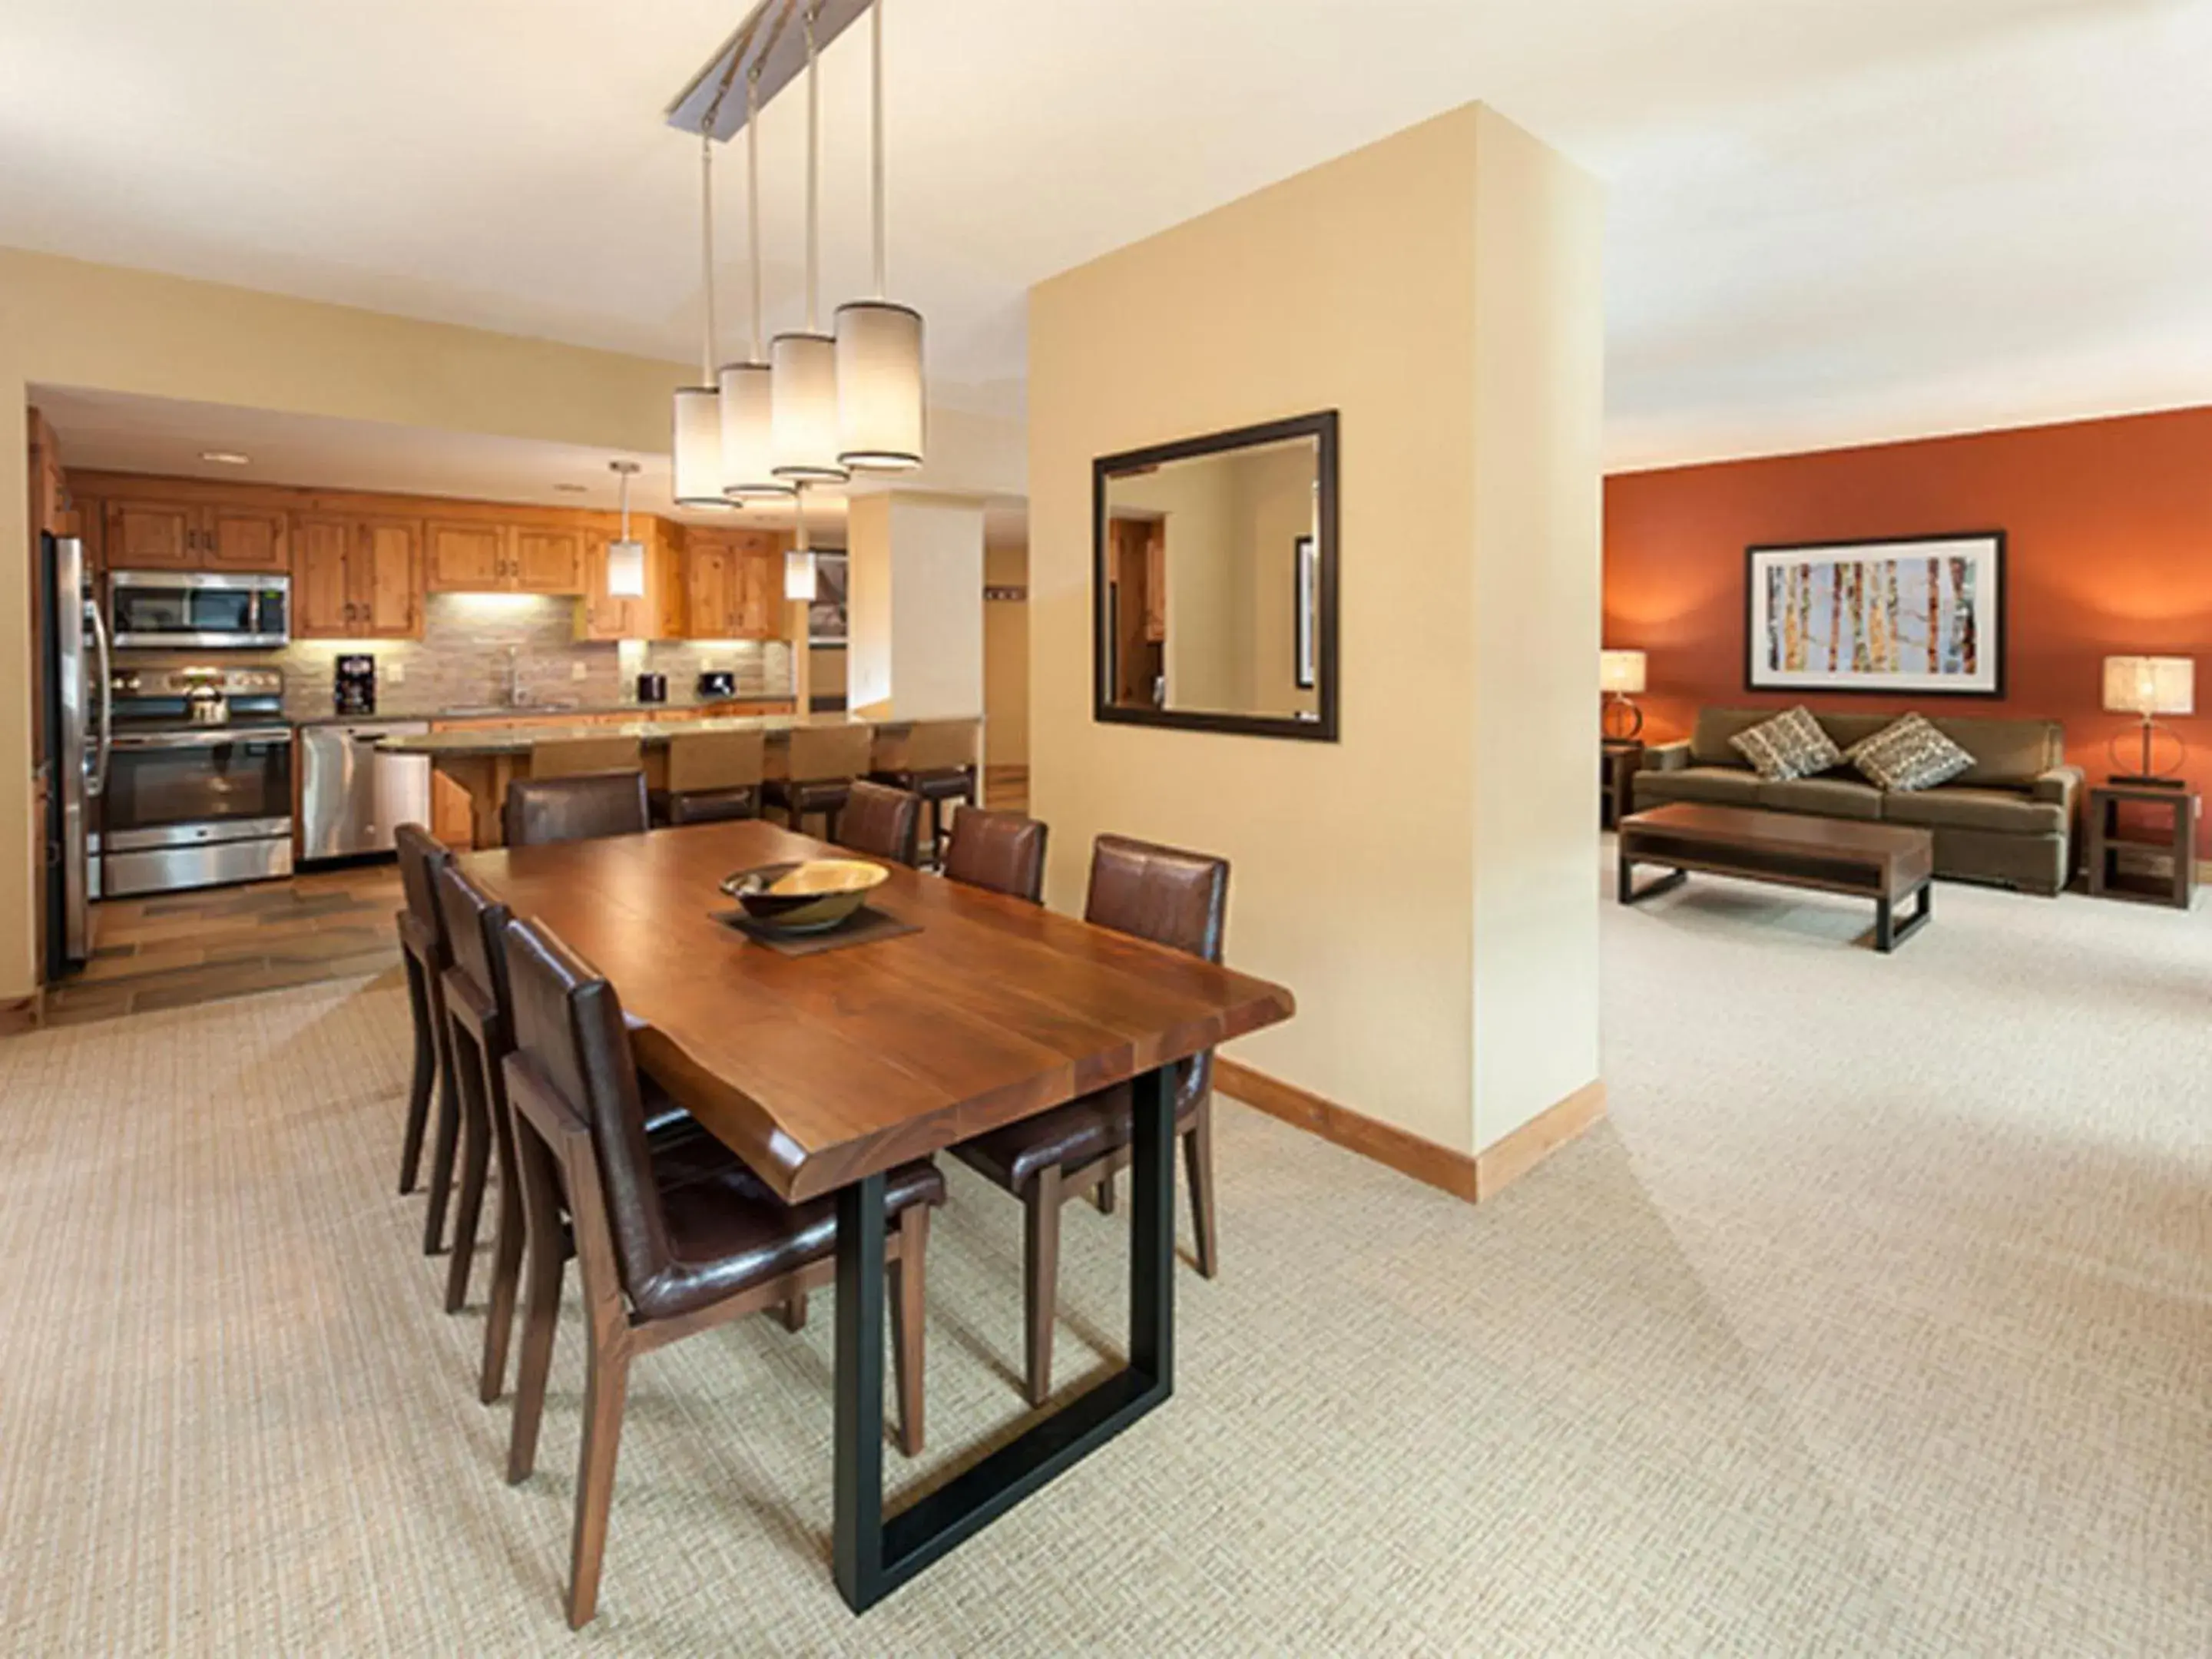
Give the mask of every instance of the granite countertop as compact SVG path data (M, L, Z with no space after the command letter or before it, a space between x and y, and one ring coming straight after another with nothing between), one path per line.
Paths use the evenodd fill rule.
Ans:
M289 717L296 726L312 726L327 724L368 725L386 722L410 722L477 719L551 720L627 714L649 720L655 711L720 708L736 705L791 703L791 693L733 696L716 698L673 697L663 703L641 704L633 700L608 703L529 704L500 707L482 704L427 708L380 708L374 714L344 715L334 713Z
M381 752L440 757L463 757L526 754L536 742L611 737L635 737L647 748L664 745L678 734L761 730L773 741L798 726L864 726L892 732L914 724L913 719L865 718L842 714L823 714L803 717L793 714L742 716L704 716L694 720L665 720L568 726L551 723L534 725L528 729L459 731L384 738L377 746ZM981 725L981 715L934 718L974 719Z

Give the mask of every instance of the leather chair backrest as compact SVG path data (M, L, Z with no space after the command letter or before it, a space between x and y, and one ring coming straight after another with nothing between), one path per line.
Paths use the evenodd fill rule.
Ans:
M549 739L533 743L531 751L531 776L537 779L576 776L602 772L641 770L641 741L634 737L607 736L580 738Z
M540 923L509 921L505 950L513 1006L512 1033L519 1063L532 1082L555 1095L588 1125L625 1288L633 1294L672 1261L667 1231L653 1178L635 1064L618 998L611 986Z
M955 817L942 872L948 878L1018 897L1034 903L1041 902L1048 828L1042 822L1017 814L963 807Z
M672 793L725 790L757 785L763 781L765 756L765 732L756 730L674 736L668 745L666 787Z
M873 745L873 730L865 724L793 726L790 733L787 775L792 781L805 782L855 779L869 769Z
M450 960L450 949L435 890L435 873L452 861L452 852L420 824L408 823L397 827L395 842L406 909L427 938L434 942L441 959L435 965L441 970Z
M649 822L645 779L641 770L546 779L516 780L509 785L503 813L504 840L509 847L543 845L646 831Z
M1112 835L1101 835L1095 839L1085 910L1086 921L1218 963L1222 960L1230 866L1227 860ZM1177 1092L1179 1109L1194 1103L1210 1089L1212 1050L1206 1050L1182 1073Z
M836 842L843 847L908 866L914 865L921 802L915 794L861 779L852 785L848 800L838 816Z
M495 1009L502 1031L512 1033L512 1006L506 966L505 931L511 915L507 906L493 899L456 865L449 861L436 875L437 893L451 949L453 969L467 979L483 1004ZM495 1061L503 1056L495 1054L487 1058Z

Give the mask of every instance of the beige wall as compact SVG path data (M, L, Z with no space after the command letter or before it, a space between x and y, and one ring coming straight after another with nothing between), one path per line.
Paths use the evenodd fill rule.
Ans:
M1246 528L1247 611L1246 700L1239 707L1255 713L1279 715L1317 710L1319 688L1300 690L1296 684L1295 628L1296 542L1315 532L1315 453L1310 445L1272 448L1239 459L1237 469L1237 522Z
M1564 429L1597 417L1596 386L1581 375L1553 384L1494 338L1493 320L1518 307L1536 333L1583 338L1597 325L1595 188L1488 111L1469 106L1039 285L1030 301L1032 802L1053 827L1049 900L1077 907L1092 835L1115 830L1219 853L1233 860L1228 954L1238 965L1289 984L1301 1003L1297 1019L1235 1046L1238 1057L1275 1076L1455 1150L1474 1152L1488 1123L1536 1112L1595 1076L1595 984L1581 950L1597 893L1595 801L1546 789L1533 797L1520 842L1478 835L1478 794L1506 799L1505 768L1554 743L1590 773L1587 686L1595 674L1595 458L1549 451ZM1342 741L1331 744L1095 724L1091 713L1089 466L1096 455L1324 409L1340 411ZM1529 619L1528 651L1559 653L1585 689L1571 715L1542 685L1495 777L1478 741L1478 697L1502 677L1477 665L1479 615L1494 603L1502 625L1539 578L1504 582L1503 542L1485 545L1486 526L1534 532L1520 558L1590 572L1587 618L1565 599ZM1541 1016L1496 1042L1555 1048L1558 1064L1486 1057L1483 1126L1477 1125L1476 1017L1498 958L1477 941L1479 885L1501 900L1529 842L1582 862L1579 896L1544 889L1516 921L1547 959ZM1487 410L1523 399L1564 412L1536 420L1539 435L1487 454L1477 439ZM1586 496L1587 525L1488 496ZM1556 300L1513 266L1526 257L1575 270ZM1553 304L1590 313L1554 320Z
M25 594L29 580L24 410L33 385L59 385L634 450L656 450L667 443L668 391L688 377L682 367L0 248L0 593ZM32 908L34 836L31 822L30 653L27 607L18 601L0 608L0 1002L29 994L34 979Z
M1026 767L1029 763L1029 608L1026 599L991 599L984 605L984 678L986 764L991 767ZM988 546L985 555L985 582L991 587L1025 589L1028 582L1028 557L1026 546Z
M981 501L901 492L856 498L848 512L848 535L850 580L847 694L854 708L888 705L904 717L974 716L983 711L983 514Z

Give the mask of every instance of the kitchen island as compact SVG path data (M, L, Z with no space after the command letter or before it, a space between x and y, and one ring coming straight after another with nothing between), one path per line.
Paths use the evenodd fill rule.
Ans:
M877 733L877 766L896 766L897 742L918 722L884 713L684 717L680 712L634 719L617 714L580 719L564 714L534 714L526 706L493 718L439 721L429 732L389 737L378 744L380 752L428 757L433 767L433 830L455 848L502 846L501 811L509 782L530 775L530 754L538 742L632 736L640 742L648 787L663 787L668 742L679 735L757 730L767 734L766 776L786 776L789 733L796 727L863 726ZM972 719L976 731L976 761L980 776L982 721L980 716L930 716L937 719Z

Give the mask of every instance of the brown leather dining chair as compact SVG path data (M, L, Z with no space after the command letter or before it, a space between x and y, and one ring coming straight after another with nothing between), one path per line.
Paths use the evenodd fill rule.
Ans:
M790 828L803 834L806 817L819 814L825 821L824 839L837 840L837 822L855 779L868 769L873 741L872 727L864 724L796 726L789 732L785 777L768 780L763 788L766 805L781 810Z
M647 794L642 771L619 771L543 779L517 779L509 784L503 808L503 840L508 847L536 846L642 832L649 828Z
M589 1354L568 1589L568 1622L580 1629L595 1608L629 1366L639 1355L749 1312L781 1305L836 1277L836 1197L786 1206L732 1153L708 1169L671 1160L647 1136L642 1093L617 992L546 929L520 921L507 923L507 953L515 1046L504 1063L526 1215L530 1262L507 1478L518 1482L532 1473L563 1273L560 1195L564 1188L583 1284ZM923 1309L928 1212L945 1197L942 1174L924 1159L889 1171L885 1200L890 1224L885 1254L903 1451L917 1455L923 1441Z
M432 1157L423 1247L425 1255L434 1255L441 1246L452 1177L459 1109L451 1056L447 1042L442 977L452 959L434 888L436 872L451 862L452 853L420 824L398 825L395 842L405 908L396 916L415 1029L414 1062L404 1132L399 1189L403 1194L413 1191L420 1172L420 1158L434 1095L438 1110Z
M757 818L765 767L765 732L759 729L674 735L666 747L665 788L651 792L650 803L655 822L671 826Z
M1009 812L967 808L956 816L940 872L947 878L1021 898L1033 903L1041 902L1048 827L1038 820Z
M916 795L865 780L856 780L850 787L848 802L837 817L835 839L838 845L911 867L915 863L921 802Z
M436 872L437 894L452 951L445 977L448 1038L464 1110L463 1174L446 1310L458 1312L465 1298L485 1182L485 1141L495 1150L500 1180L489 1304L479 1394L489 1404L502 1393L525 1237L521 1186L503 1063L512 1049L513 1011L505 965L508 907L490 898L458 865L449 862ZM689 1114L641 1078L647 1139L666 1167L718 1166L727 1156Z
M1061 1204L1085 1192L1094 1193L1100 1209L1111 1211L1113 1177L1127 1163L1133 1127L1131 1088L1126 1082L1084 1097L1042 1115L1002 1127L952 1149L956 1157L1023 1200L1025 1212L1025 1386L1030 1403L1041 1406L1049 1398ZM1223 950L1229 865L1225 860L1111 835L1101 835L1094 842L1085 920L1218 963ZM1218 1271L1211 1126L1212 1050L1177 1066L1174 1129L1183 1147L1200 1273L1210 1279Z

